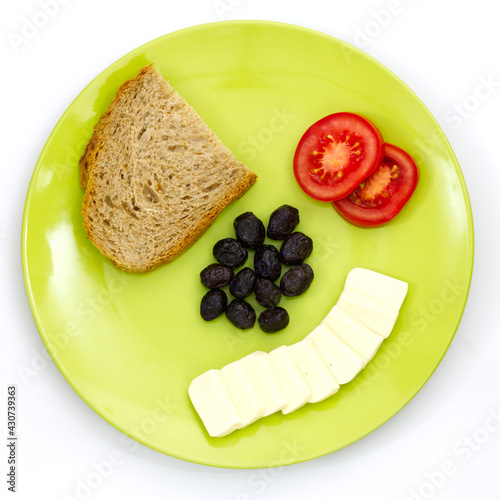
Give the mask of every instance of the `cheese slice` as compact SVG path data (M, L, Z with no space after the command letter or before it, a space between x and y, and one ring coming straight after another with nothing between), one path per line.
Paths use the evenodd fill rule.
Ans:
M243 422L241 427L247 426L263 416L265 408L264 403L257 389L241 364L240 359L223 367L220 371L224 382L237 411L241 417Z
M404 300L408 290L408 283L368 269L358 268L354 268L348 273L345 284L345 289L364 295L389 305L399 310Z
M358 354L366 363L372 359L383 341L383 337L376 334L356 319L336 305L332 309L327 315L323 322L327 327L331 329L333 333Z
M366 365L366 361L357 354L330 329L326 324L322 323L311 332L308 337L313 343L328 368L337 382L342 385L351 381Z
M344 290L339 299L336 306L344 311L374 332L386 339L391 332L398 316L398 311L395 307L350 290Z
M194 407L201 419L209 435L213 437L222 437L229 434L243 425L243 421L234 404L225 385L219 370L212 369L200 375L193 380L189 386L188 393Z
M311 395L308 402L313 403L324 400L338 391L339 385L326 365L319 353L316 349L311 339L305 338L305 339L288 347L288 350L311 390Z
M283 414L287 414L301 407L309 401L311 397L311 390L294 361L287 347L283 345L275 349L269 353L270 358L275 369L288 402L281 410Z
M260 351L256 351L242 358L240 362L245 371L256 387L264 403L264 411L263 416L267 416L280 410L287 404L287 399L268 353Z

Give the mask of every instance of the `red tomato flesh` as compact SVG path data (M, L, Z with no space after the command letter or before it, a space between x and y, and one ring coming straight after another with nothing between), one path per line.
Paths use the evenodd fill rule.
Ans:
M320 201L333 201L341 199L348 195L360 182L371 174L379 166L383 156L383 139L379 130L368 120L354 113L342 112L329 115L314 123L304 134L298 144L294 158L294 174L300 186L306 194Z
M354 224L363 227L378 227L393 219L401 210L410 198L416 187L419 175L417 166L411 156L400 148L389 144L385 144L384 158L380 166L368 177L355 188L350 195L343 199L334 202L333 206L345 219Z

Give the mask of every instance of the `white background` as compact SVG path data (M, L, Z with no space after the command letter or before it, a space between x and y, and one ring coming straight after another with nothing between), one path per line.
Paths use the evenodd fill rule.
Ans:
M18 385L18 474L16 495L6 492L7 448L0 452L1 471L0 498L45 499L213 498L237 500L279 498L320 498L388 500L500 498L500 342L498 326L500 269L499 210L498 197L500 165L495 153L499 145L500 77L499 59L500 37L493 1L481 0L465 3L452 0L362 0L352 1L192 0L179 1L155 0L56 0L57 12L24 43L19 42L25 22L32 20L42 11L43 0L12 0L2 3L0 48L2 55L1 101L0 226L0 309L2 372L0 425L5 436L7 385ZM43 145L62 113L87 83L118 58L151 39L182 28L223 19L256 19L282 21L316 29L357 46L391 69L413 89L441 124L460 162L469 191L474 215L476 244L474 274L468 303L458 332L438 369L417 396L401 411L379 429L345 449L308 462L272 470L232 470L207 467L164 456L141 445L124 447L120 432L104 421L79 398L52 363L43 356L45 350L34 324L24 289L20 252L22 213L30 178ZM20 375L25 367L34 370L30 377Z

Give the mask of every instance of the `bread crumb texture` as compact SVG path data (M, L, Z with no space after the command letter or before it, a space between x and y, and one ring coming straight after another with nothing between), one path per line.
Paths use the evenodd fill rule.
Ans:
M85 231L94 245L120 269L131 272L147 272L174 259L200 236L227 205L244 194L256 180L256 175L234 157L191 107L150 64L142 69L138 75L121 86L106 112L100 119L80 161L80 184L86 190L82 208Z

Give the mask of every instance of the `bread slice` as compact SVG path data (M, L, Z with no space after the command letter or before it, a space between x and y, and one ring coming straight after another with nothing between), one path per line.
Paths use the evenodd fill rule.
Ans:
M141 69L138 75L122 85L105 113L100 119L80 161L80 185L86 189L82 209L85 231L94 245L120 269L131 272L146 272L174 259L200 236L227 205L244 194L258 178L251 170L237 160L182 97L175 91L151 65Z

